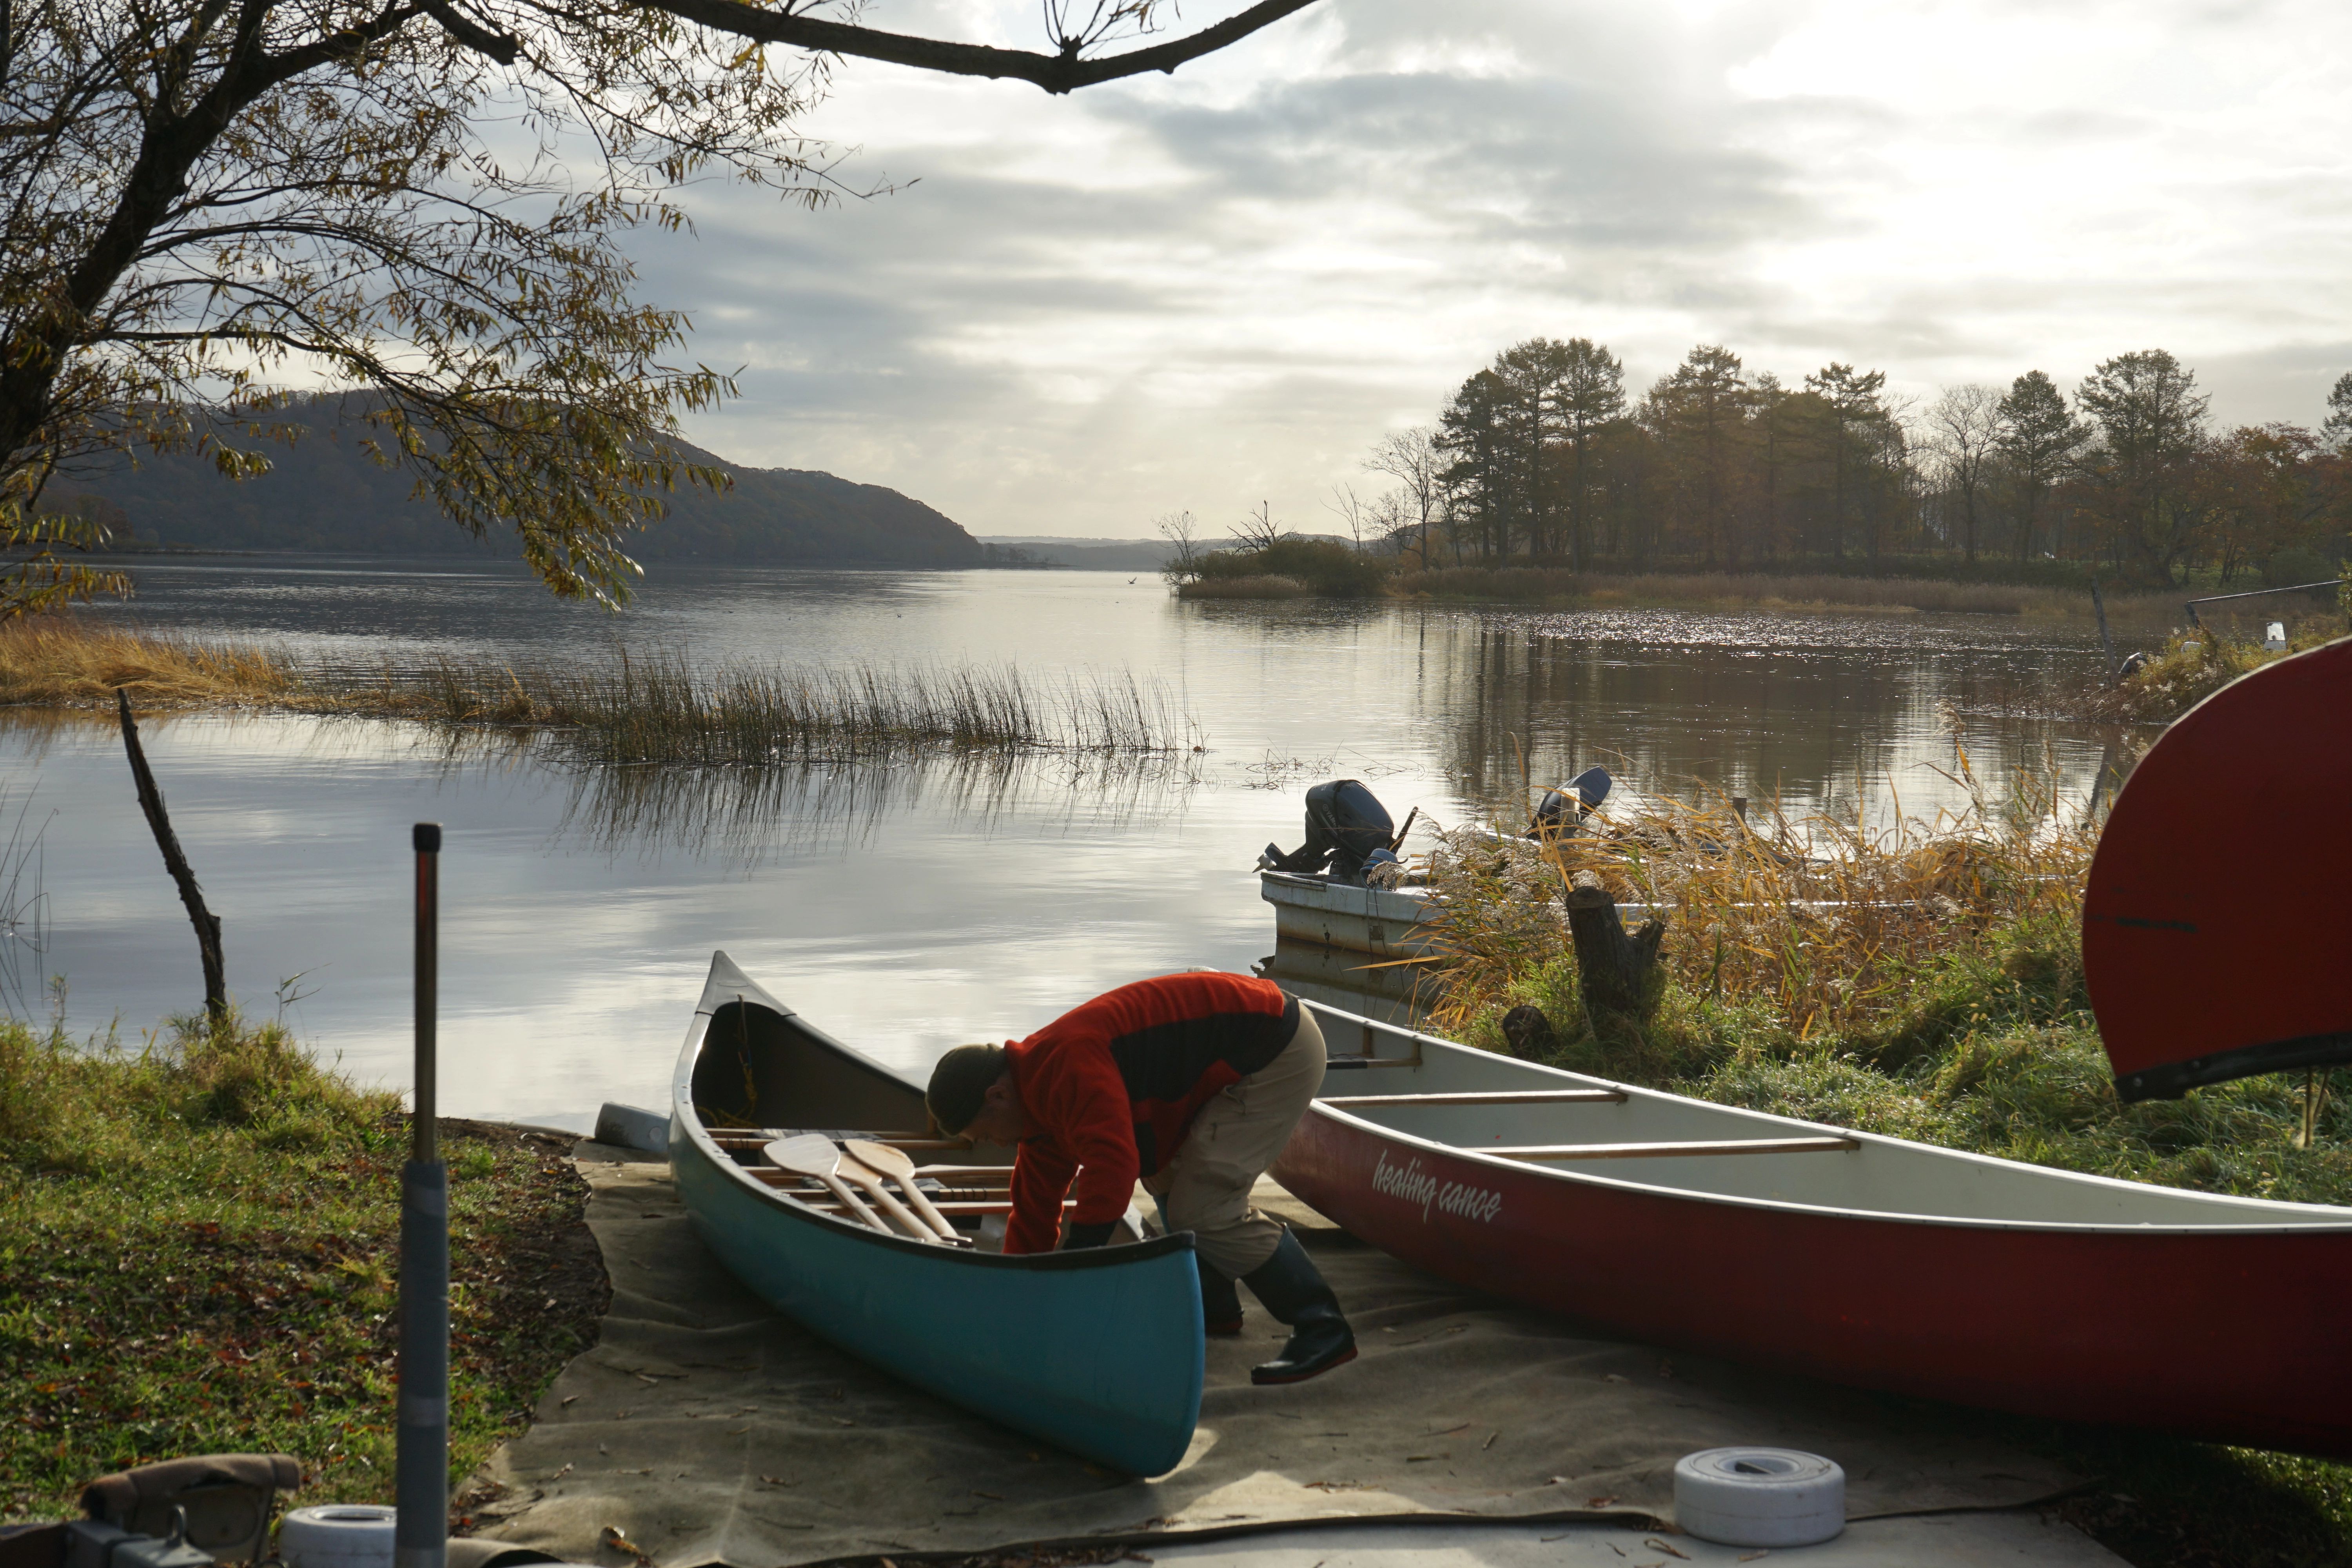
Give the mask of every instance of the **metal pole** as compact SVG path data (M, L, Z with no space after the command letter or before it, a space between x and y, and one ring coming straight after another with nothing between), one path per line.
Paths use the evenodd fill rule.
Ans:
M415 1089L411 1157L404 1168L400 1279L401 1339L398 1363L395 1568L446 1568L447 1498L448 1269L446 1172L437 1150L436 1119L437 863L442 839L438 823L415 826Z

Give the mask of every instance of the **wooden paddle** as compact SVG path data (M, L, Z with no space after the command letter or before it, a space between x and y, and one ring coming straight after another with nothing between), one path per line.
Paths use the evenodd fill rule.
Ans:
M902 1151L866 1140L850 1140L844 1144L848 1152L871 1169L898 1181L913 1208L942 1240L958 1243L968 1242L937 1209L929 1198L918 1188L914 1162Z
M919 1220L890 1194L881 1174L849 1154L839 1159L837 1173L844 1179L860 1188L879 1206L891 1220L915 1239L937 1245L940 1240L927 1223Z
M782 1169L818 1180L842 1205L845 1210L857 1215L866 1226L887 1235L893 1234L836 1175L841 1157L831 1140L817 1134L805 1134L768 1142L761 1152L770 1162Z

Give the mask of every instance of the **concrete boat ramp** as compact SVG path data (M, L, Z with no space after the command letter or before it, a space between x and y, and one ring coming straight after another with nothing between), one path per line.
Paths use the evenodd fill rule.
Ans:
M1718 1548L1672 1530L1672 1464L1685 1452L1742 1442L1802 1448L1838 1459L1848 1474L1846 1534L1821 1547L1772 1550L1768 1561L1843 1565L2109 1564L2121 1562L2057 1520L2046 1505L2082 1482L2044 1459L1962 1431L1942 1412L1586 1335L1556 1319L1464 1292L1362 1245L1271 1187L1261 1197L1292 1222L1349 1309L1365 1353L1352 1365L1295 1388L1254 1389L1246 1372L1280 1337L1253 1301L1243 1340L1212 1342L1200 1431L1183 1463L1171 1475L1141 1481L1099 1469L902 1384L803 1332L739 1288L695 1238L660 1157L588 1142L574 1155L593 1193L587 1214L614 1285L599 1342L568 1364L544 1397L532 1429L497 1451L466 1492L476 1533L568 1563L690 1568L923 1561L1033 1550L1041 1563L1113 1560L1122 1549L1150 1562L1282 1568L1675 1564L1756 1562L1755 1549ZM1597 1258L1676 1289L1678 1261Z

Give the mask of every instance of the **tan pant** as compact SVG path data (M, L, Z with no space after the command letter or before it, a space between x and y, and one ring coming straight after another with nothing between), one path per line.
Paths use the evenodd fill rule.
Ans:
M1324 1079L1327 1048L1317 1022L1303 1006L1296 1034L1283 1050L1263 1068L1227 1087L1202 1109L1169 1165L1144 1183L1146 1189L1162 1197L1171 1231L1193 1231L1200 1258L1228 1278L1240 1279L1269 1260L1281 1240L1282 1224L1253 1207L1249 1198L1255 1183L1276 1160Z

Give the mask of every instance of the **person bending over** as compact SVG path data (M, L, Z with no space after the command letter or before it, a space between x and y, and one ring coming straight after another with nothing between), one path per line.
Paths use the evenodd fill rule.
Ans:
M946 1133L1017 1148L1004 1248L1009 1255L1053 1250L1061 1233L1060 1208L1076 1175L1076 1196L1065 1247L1102 1246L1129 1205L1138 1178L1160 1202L1171 1230L1193 1232L1207 1331L1237 1336L1243 1324L1237 1279L1292 1332L1280 1356L1252 1370L1257 1384L1301 1382L1356 1358L1355 1340L1335 1297L1291 1231L1251 1205L1252 1186L1278 1155L1323 1080L1326 1047L1313 1017L1271 981L1201 971L1139 981L1092 999L1020 1042L958 1047L937 1063L926 1096L930 1114Z

